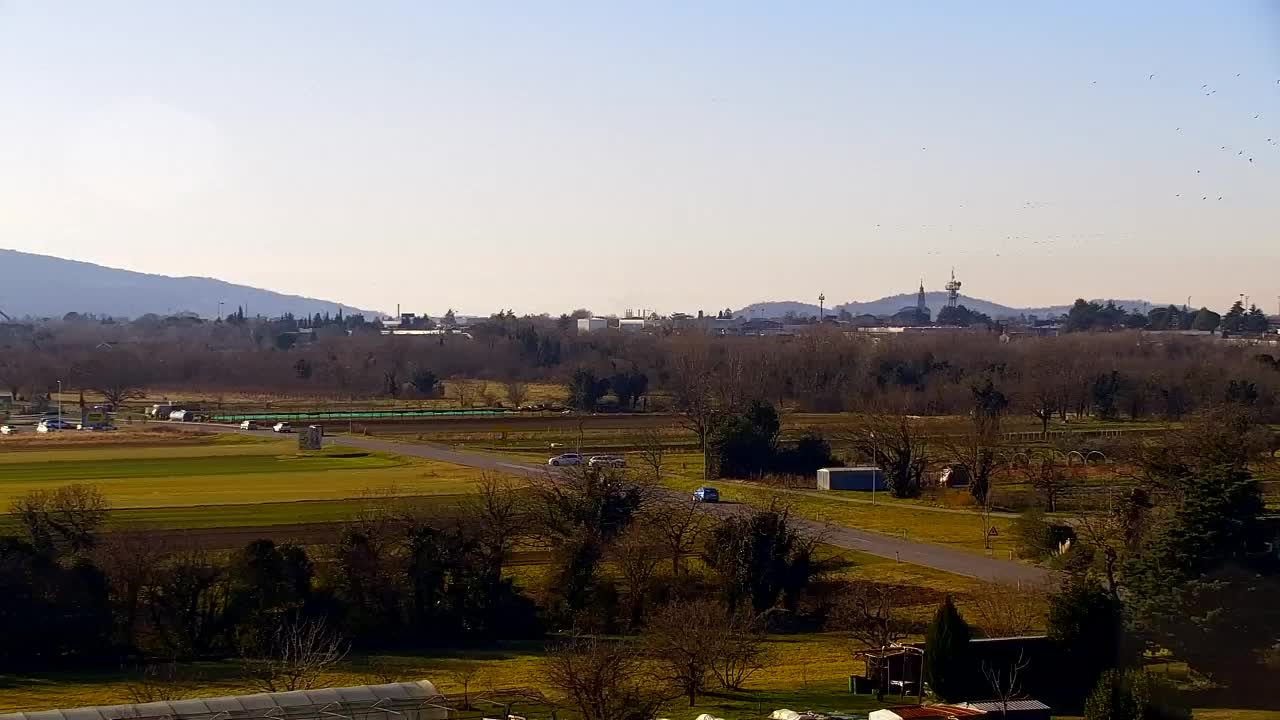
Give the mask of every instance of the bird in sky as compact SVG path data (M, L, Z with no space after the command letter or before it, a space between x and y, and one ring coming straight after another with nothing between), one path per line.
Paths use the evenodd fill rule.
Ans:
M1150 74L1148 78L1150 80L1155 78L1153 77L1157 76L1153 73L1151 74Z

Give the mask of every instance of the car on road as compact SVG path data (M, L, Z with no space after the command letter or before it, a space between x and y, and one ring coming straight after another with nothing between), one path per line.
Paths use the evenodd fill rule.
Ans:
M255 422L251 420L244 420L239 425L239 429L244 430L254 430L258 428Z
M626 466L626 462L624 457L616 455L596 455L590 457L587 462L588 466L593 467L609 467L620 468Z
M549 458L547 465L554 466L576 466L583 464L583 458L581 454L575 453L566 453Z
M76 425L76 430L87 431L110 431L115 429L113 426L105 422L100 422L98 423L81 423Z
M697 502L714 503L718 503L720 499L720 494L716 488L708 486L704 486L696 489L692 494L693 499Z
M288 433L292 432L292 426L287 422L278 422L272 427L272 431L278 433Z
M53 431L64 430L71 430L74 426L70 423L63 420L59 420L55 418L50 418L41 421L36 429L39 432L45 433Z
M9 425L2 425L0 428L0 434L6 435L15 434L18 432L17 427Z

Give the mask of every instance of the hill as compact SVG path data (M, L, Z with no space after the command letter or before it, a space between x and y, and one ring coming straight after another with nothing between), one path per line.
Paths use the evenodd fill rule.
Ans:
M1028 308L1013 307L987 300L961 295L958 303L972 310L986 314L995 319L1025 315L1046 319L1063 315L1069 310L1070 304ZM833 314L845 309L851 314L890 315L908 306L915 307L917 294L911 293L891 296L864 302L853 301L828 307L827 312ZM816 316L819 311L819 305L795 301L753 303L734 313L747 317L783 317L789 312L804 316ZM947 303L947 293L939 291L926 292L926 303L935 315ZM1140 300L1115 300L1115 304L1128 308L1155 307L1159 305Z
M234 312L237 306L244 306L249 314L275 316L290 312L300 316L326 312L335 313L341 305L337 302L284 294L205 277L174 277L136 272L54 257L0 249L0 309L15 319L23 317L60 317L69 312L91 313L101 316L132 318L150 313L169 314L187 311L206 317L215 316L222 301L224 313ZM346 314L363 313L368 317L381 316L380 312L341 306Z

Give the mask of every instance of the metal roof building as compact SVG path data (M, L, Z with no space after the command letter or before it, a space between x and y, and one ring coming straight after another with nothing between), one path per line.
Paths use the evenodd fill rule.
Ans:
M0 714L0 720L448 720L448 711L443 704L444 698L429 681L321 689L210 698Z

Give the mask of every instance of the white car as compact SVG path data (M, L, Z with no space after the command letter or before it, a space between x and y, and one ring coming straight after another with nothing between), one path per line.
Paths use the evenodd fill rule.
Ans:
M272 428L273 432L280 433L289 433L293 431L290 424L286 422L277 422Z
M589 457L588 462L589 467L607 467L620 468L626 466L625 458L615 455L598 455Z
M0 428L0 435L6 435L15 434L19 431L16 427L8 425L2 425Z
M555 466L575 466L583 464L583 456L577 453L565 453L560 455L553 457L548 460L548 465Z
M244 430L252 430L256 429L256 423L251 420L245 420L240 423L239 429Z

